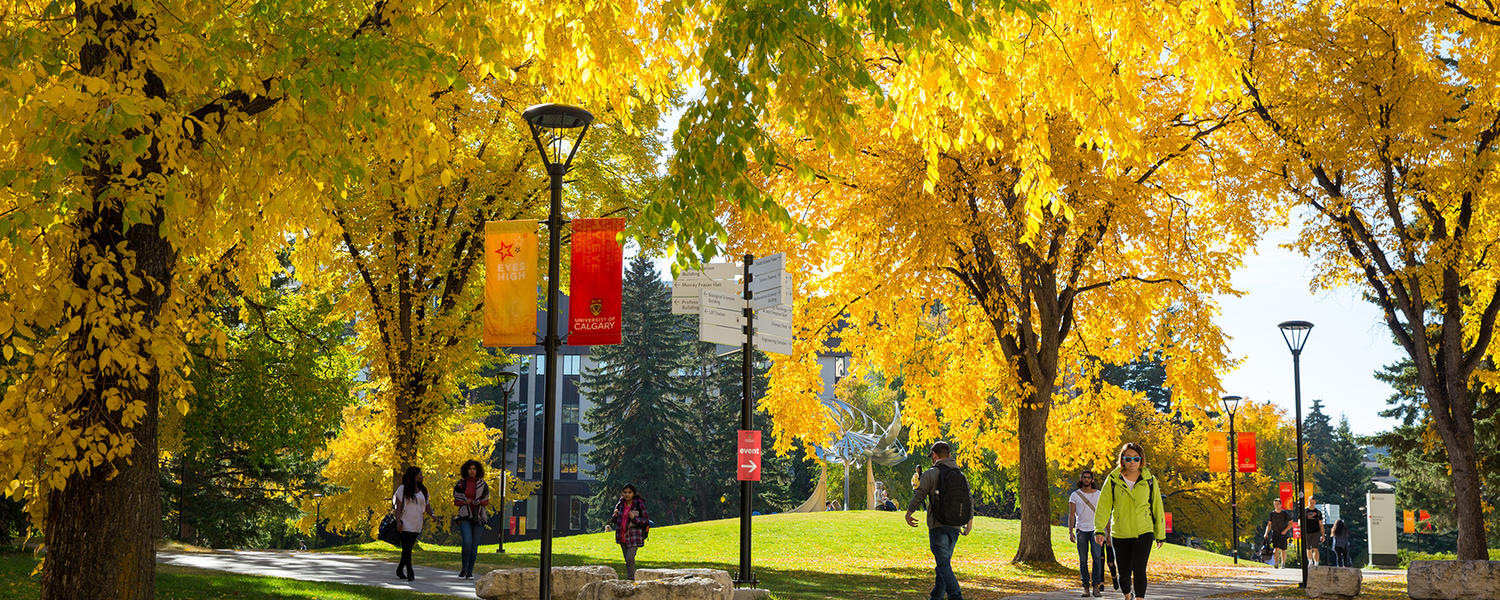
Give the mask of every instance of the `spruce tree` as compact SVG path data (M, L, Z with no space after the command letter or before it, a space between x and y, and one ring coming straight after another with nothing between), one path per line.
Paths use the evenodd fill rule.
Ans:
M1357 442L1349 427L1347 417L1343 417L1326 455L1320 457L1323 467L1315 479L1321 491L1319 498L1321 502L1340 506L1340 517L1351 532L1350 553L1356 564L1363 563L1367 548L1366 493L1373 489L1371 481L1372 473L1363 463L1364 452Z
M1304 418L1303 425L1304 438L1307 446L1307 453L1314 457L1321 464L1327 464L1335 439L1330 417L1324 412L1322 399L1314 399L1310 409Z
M685 318L671 313L671 292L651 262L640 255L631 261L623 282L622 344L596 347L594 354L599 366L584 371L579 387L595 404L586 414L586 427L593 433L588 460L596 469L595 495L591 503L590 523L607 523L622 486L632 483L647 500L652 521L658 525L689 521L687 466L698 459L693 453L690 435L683 427L689 416L683 401L689 390L680 372L690 366L691 346L684 342L694 337Z

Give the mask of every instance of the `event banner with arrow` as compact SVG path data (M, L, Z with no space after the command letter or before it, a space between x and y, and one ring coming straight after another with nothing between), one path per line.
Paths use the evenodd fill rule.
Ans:
M761 481L761 431L755 430L739 430L738 435L737 468L737 480L742 481Z

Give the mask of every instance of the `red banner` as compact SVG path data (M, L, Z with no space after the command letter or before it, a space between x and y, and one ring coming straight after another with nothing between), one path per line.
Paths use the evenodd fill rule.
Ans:
M1295 506L1294 489L1294 484L1290 482L1280 482L1279 487L1281 506L1282 510L1287 510L1291 509Z
M1209 445L1208 466L1208 472L1225 473L1229 471L1229 462L1227 436L1221 432L1209 432L1207 440Z
M625 218L605 218L601 219L576 219L572 221L572 248L568 338L567 343L574 346L591 345L609 345L621 343L621 310L623 247L617 240L617 234L624 228Z
M1256 437L1254 432L1238 432L1236 436L1236 456L1237 468L1240 473L1252 473L1258 471Z
M486 222L485 234L485 288L482 344L486 347L536 346L537 262L536 220Z
M1172 513L1168 512L1164 512L1165 520L1165 530L1168 534L1173 532L1173 520Z
M737 480L742 481L761 481L761 431L755 430L739 430L738 435L737 461Z

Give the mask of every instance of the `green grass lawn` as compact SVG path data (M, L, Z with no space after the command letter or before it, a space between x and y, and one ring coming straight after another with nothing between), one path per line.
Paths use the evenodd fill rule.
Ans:
M166 566L158 567L156 598L163 600L430 600L449 597L398 590L351 585L305 582L279 578L247 576ZM0 599L33 600L39 596L38 579L30 574L38 562L31 553L0 554Z
M753 568L762 586L774 591L776 599L882 599L924 596L931 587L933 568L925 527L913 529L904 524L901 513L869 511L765 515L755 519ZM967 598L999 598L1007 595L1074 587L1077 573L1076 566L1076 546L1068 540L1066 528L1053 527L1053 543L1060 565L1036 568L1011 565L1019 534L1019 522L978 517L973 535L960 539L953 562ZM654 528L637 558L638 567L706 567L738 572L738 519L733 519ZM604 564L623 572L623 560L611 532L554 539L554 565ZM1152 554L1152 572L1160 580L1194 577L1233 561L1228 557L1169 544ZM505 555L495 554L495 545L481 546L478 573L497 567L536 567L538 541L507 543ZM413 559L417 564L458 570L459 548L423 544ZM396 561L398 554L391 545L375 543L324 550Z

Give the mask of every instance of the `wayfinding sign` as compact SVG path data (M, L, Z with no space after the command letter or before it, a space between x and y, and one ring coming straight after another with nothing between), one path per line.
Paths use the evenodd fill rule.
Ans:
M737 461L737 480L742 481L761 481L761 430L739 430L738 434Z
M704 264L701 269L685 271L674 281L672 292L672 314L697 314L701 290L709 290L738 295L740 291L740 285L735 279L739 269L733 263L722 262Z

